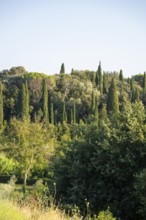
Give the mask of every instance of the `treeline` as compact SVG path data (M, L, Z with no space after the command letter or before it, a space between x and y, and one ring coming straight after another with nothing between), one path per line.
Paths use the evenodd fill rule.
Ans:
M65 74L65 68L63 63L61 67L60 74L49 76L37 73L29 73L22 67L14 67L9 70L4 70L0 72L0 77L3 88L3 98L4 120L9 121L11 117L23 118L25 114L33 121L37 119L41 121L45 121L49 123L61 123L64 121L69 124L73 122L79 123L80 119L86 122L90 115L98 115L102 114L102 108L106 108L108 112L112 111L116 112L120 111L124 97L133 102L139 98L145 106L146 102L146 72L142 75L136 75L125 80L121 69L119 73L102 72L101 63L100 63L96 72L92 71L78 71L72 69L71 74Z
M82 213L86 213L88 204L88 211L92 216L109 207L115 217L130 220L145 219L146 213L146 181L145 183L146 175L146 116L145 112L146 100L146 73L137 75L130 78L124 78L122 70L118 72L103 72L100 62L96 71L82 71L72 70L70 74L66 74L64 64L61 65L60 73L55 75L49 76L37 73L29 73L22 67L17 67L0 72L0 115L1 137L1 150L2 154L0 158L1 176L6 175L15 174L18 178L23 177L24 187L28 180L41 178L48 183L49 191L53 192L55 186L55 195L56 203L61 201L63 207L67 210L72 210L78 206Z

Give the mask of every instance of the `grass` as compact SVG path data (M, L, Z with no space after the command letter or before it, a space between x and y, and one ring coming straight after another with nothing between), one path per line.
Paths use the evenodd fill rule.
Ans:
M30 218L29 218L25 215L24 214L20 209L20 208L15 205L11 202L7 200L2 200L1 198L0 203L0 220L30 220Z
M77 220L81 219L76 216L75 216L72 218L67 216L64 212L60 210L56 207L52 206L44 211L39 209L36 208L38 207L33 207L27 206L25 205L20 207L19 205L15 204L11 201L3 199L1 199L0 202L0 220L68 220L70 219Z
M60 210L59 208L52 204L51 206L46 208L40 199L40 196L36 198L33 194L30 193L32 189L32 187L28 187L28 198L24 198L22 192L22 186L19 185L15 186L8 184L0 184L0 220L71 220L79 220L83 219L80 215L79 217L79 212L76 211L72 217L66 215L64 211ZM100 220L116 220L112 215L112 214L109 210L109 209L105 211L101 211L98 216L93 219ZM86 219L92 219L88 215Z

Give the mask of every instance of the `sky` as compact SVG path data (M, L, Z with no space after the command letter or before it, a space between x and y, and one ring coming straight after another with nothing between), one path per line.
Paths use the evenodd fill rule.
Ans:
M49 74L59 73L61 65L64 62L66 71L69 74L72 68L80 70L97 70L100 60L103 71L118 71L122 69L125 77L146 72L146 0L0 0L0 71L4 69L9 69L15 66L24 66L27 71L38 72Z

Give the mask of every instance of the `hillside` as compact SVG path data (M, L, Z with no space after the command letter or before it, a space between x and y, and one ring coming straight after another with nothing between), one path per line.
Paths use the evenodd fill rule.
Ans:
M48 206L53 197L56 204L60 203L67 213L73 214L73 210L79 210L84 217L88 214L92 217L97 214L102 210L107 210L109 206L111 211L116 218L131 220L145 219L146 211L146 185L145 181L146 175L145 165L146 145L146 73L132 76L131 78L125 78L122 71L116 72L104 72L100 62L96 71L84 70L73 70L67 75L63 63L59 74L49 76L42 73L37 73L27 72L24 67L14 67L9 70L4 70L0 72L0 121L1 143L0 148L1 152L0 157L0 174L1 182L7 182L12 175L16 175L17 183L23 183L24 195L26 192L26 184L33 185L36 181L41 180L43 189L39 195L42 199L45 191L48 199Z

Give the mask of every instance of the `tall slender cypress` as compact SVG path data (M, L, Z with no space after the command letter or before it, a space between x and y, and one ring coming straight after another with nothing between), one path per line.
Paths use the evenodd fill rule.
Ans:
M132 94L131 101L134 102L137 100L139 100L139 91L136 87L132 92Z
M130 82L131 96L131 102L135 102L137 96L136 92L137 94L136 90L134 77L133 79L132 77Z
M99 81L98 72L99 71L96 71L95 80L96 87L98 88Z
M29 110L29 95L27 82L26 82L22 84L21 92L20 103L21 101L20 106L20 117L23 119L21 120L30 119Z
M96 84L96 74L93 70L92 75L92 81L94 87Z
M74 71L73 67L71 70L71 75L73 75Z
M51 124L54 124L54 107L52 102L51 105L51 111L50 118Z
M42 94L43 92L42 96L42 100L43 104L42 102L43 117L43 121L46 123L50 122L49 121L48 105L48 94L46 80L43 80L43 90Z
M131 92L132 91L134 91L135 87L135 82L134 78L131 78L130 85Z
M26 80L25 84L26 94L26 113L28 119L30 117L29 112L29 97L28 84Z
M66 108L66 104L64 100L63 105L63 122L66 122L67 124L67 117Z
M97 70L98 74L99 88L99 90L102 94L103 90L103 77L102 73L101 62L99 62L98 71Z
M3 116L4 118L3 114L4 116L3 111L3 87L1 81L0 84L0 128L2 128L3 122Z
M73 122L73 109L71 107L71 120L70 121L72 125Z
M76 121L76 104L74 99L73 110L73 122L75 125Z
M130 86L131 81L129 77L128 77L127 82Z
M96 122L98 123L99 117L98 109L98 105L97 98L95 100L95 105L94 114Z
M143 89L146 90L146 72L144 72L143 83Z
M108 93L108 75L104 73L103 76L103 93Z
M104 103L102 103L102 107L100 113L100 121L105 121L107 118L107 113L106 104Z
M115 78L113 76L112 81L109 89L108 98L108 104L107 102L108 111L111 111L115 113L115 114L119 112L119 102L117 90Z
M65 67L64 63L62 63L60 71L60 74L65 74Z
M119 79L122 83L124 81L123 72L121 69L119 75Z
M95 95L94 91L92 91L92 95L91 104L91 110L92 114L94 114L95 108Z

